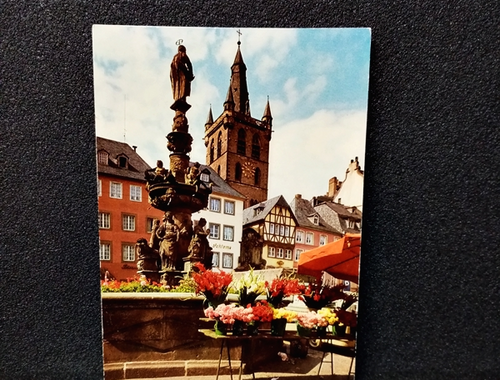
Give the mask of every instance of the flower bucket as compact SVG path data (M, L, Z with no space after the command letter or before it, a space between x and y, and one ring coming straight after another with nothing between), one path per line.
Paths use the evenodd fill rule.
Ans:
M247 324L247 335L252 336L258 335L259 331L259 323L256 321L252 322Z
M338 335L336 336L342 337L346 335L346 325L341 325L343 326L337 325L333 325L332 327L333 331L333 335Z
M307 338L311 336L311 330L312 329L308 328L301 326L303 325L297 324L297 332L299 336L303 337L307 337Z
M287 320L286 318L281 318L279 319L273 319L271 322L271 335L278 336L284 336L286 328Z
M232 331L234 336L240 336L244 334L245 326L245 322L239 320L235 320L234 322Z
M325 326L320 326L314 329L313 330L314 334L315 332L316 337L322 338L326 336L327 334L327 327Z
M215 323L214 330L216 335L224 336L227 335L227 327L224 323L219 320L216 320Z

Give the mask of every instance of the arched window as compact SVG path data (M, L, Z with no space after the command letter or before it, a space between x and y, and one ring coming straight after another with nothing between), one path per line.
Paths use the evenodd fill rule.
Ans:
M235 170L235 180L237 181L241 181L242 173L242 169L240 163L236 163Z
M223 133L219 132L217 144L217 158L219 158L221 156L222 152L222 134Z
M261 172L259 168L256 168L254 174L254 185L258 186L260 183Z
M214 142L212 138L210 145L210 162L211 164L214 160Z
M256 159L260 159L260 146L259 135L255 133L252 139L252 158Z
M242 155L246 155L246 133L244 129L242 127L238 132L237 149L237 153Z

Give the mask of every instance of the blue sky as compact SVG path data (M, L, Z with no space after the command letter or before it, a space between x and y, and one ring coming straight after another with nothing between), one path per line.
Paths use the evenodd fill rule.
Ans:
M241 52L246 65L251 114L258 119L262 117L268 95L273 117L273 133L270 152L269 198L282 194L290 202L297 193L308 199L314 196L327 194L329 178L335 176L343 181L349 161L357 156L364 167L370 45L371 33L369 29L342 28L338 29L249 29L241 28ZM93 29L94 79L97 136L123 141L138 146L137 152L152 166L159 159L169 162L165 136L170 132L174 113L169 107L173 103L169 75L171 61L177 50L176 41L182 39L193 66L195 78L188 101L192 106L187 115L194 142L190 160L205 163L206 149L203 143L204 125L211 105L215 120L222 112L238 41L237 29L231 28L138 27L95 25Z

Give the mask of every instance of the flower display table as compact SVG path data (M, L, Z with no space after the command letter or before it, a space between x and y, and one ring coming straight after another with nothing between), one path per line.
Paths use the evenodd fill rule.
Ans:
M259 330L259 335L233 335L229 332L228 335L217 335L213 329L199 329L198 331L208 337L220 340L221 344L220 346L219 359L217 371L216 380L218 379L223 355L224 345L226 345L227 351L227 358L232 380L232 371L230 353L229 347L232 343L244 345L251 350L252 346L245 343L249 343L253 340L285 340L289 341L296 340L304 340L304 337L298 336L296 332L288 331L285 332L284 336L280 336L272 335L270 330ZM251 372L253 379L255 379L255 375L252 367L252 363L251 361L254 353L250 352L246 355L247 362L245 363ZM239 373L238 379L241 379L243 368L244 357L242 354L242 360L240 360Z

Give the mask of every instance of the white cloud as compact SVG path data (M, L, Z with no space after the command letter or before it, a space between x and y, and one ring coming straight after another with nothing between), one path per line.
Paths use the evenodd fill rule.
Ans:
M284 195L287 201L291 201L296 193L308 199L314 196L326 194L328 189L328 180L335 176L343 181L345 172L351 159L358 156L362 165L364 156L365 146L366 112L363 110L338 113L330 110L318 110L310 117L306 119L293 121L285 125L274 133L271 142L269 190L269 198L280 194Z

